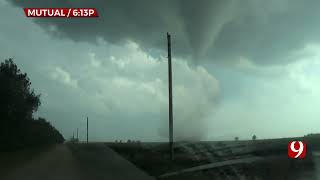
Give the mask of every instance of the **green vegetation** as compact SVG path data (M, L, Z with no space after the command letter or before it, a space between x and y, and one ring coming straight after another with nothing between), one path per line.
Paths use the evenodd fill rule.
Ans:
M145 143L106 143L107 147L108 146L141 169L145 171L151 175L156 177L165 173L169 172L176 171L195 166L196 166L210 162L206 160L198 161L194 161L191 156L185 153L181 148L175 147L175 157L173 161L170 160L168 146L166 143L155 143L147 147Z
M178 142L175 148L175 160L171 161L169 158L168 145L165 143L107 143L105 144L141 169L155 177L163 174L214 162L224 161L230 159L239 159L249 157L261 157L265 160L247 164L240 164L227 166L177 175L169 177L163 178L167 180L194 179L200 180L213 179L227 179L227 177L236 178L240 176L241 178L252 179L295 179L295 177L306 175L313 176L315 165L312 156L312 151L319 150L319 136L314 136L291 138L273 139L238 141L202 142L195 142L185 143L181 147ZM308 147L306 159L301 160L289 159L287 153L288 142L294 140L302 140L306 142ZM191 153L187 149L194 151ZM201 157L194 158L196 155ZM236 169L236 174L233 169Z
M0 95L1 99L0 104L0 151L13 151L28 147L60 143L64 142L64 138L46 119L42 118L34 119L32 113L36 112L41 103L40 100L40 95L36 94L32 88L31 90L31 82L26 73L22 73L12 59L8 59L0 64Z

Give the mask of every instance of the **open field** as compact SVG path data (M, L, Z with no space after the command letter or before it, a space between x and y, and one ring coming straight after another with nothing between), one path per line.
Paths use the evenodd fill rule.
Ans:
M175 145L175 160L171 162L169 158L168 145L165 143L104 143L146 172L155 177L158 177L170 172L174 172L201 165L215 164L227 161L231 163L220 167L210 168L203 170L194 170L191 172L183 173L170 176L163 176L159 179L251 179L255 179L259 180L266 179L282 179L299 180L316 179L320 178L318 174L318 166L320 166L320 158L314 155L320 150L320 138L316 136L312 137L304 137L247 141L194 142L177 142ZM287 150L288 142L292 140L304 140L307 144L307 157L304 159L289 159L287 156ZM243 163L231 164L234 162L241 162L242 159L251 159L260 159L250 163Z

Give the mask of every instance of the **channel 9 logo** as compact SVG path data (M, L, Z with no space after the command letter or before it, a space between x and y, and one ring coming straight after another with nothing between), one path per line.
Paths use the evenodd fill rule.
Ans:
M304 142L300 141L291 141L290 143L289 141L288 148L288 157L291 158L297 159L298 158L302 159L305 158L306 154L306 144Z

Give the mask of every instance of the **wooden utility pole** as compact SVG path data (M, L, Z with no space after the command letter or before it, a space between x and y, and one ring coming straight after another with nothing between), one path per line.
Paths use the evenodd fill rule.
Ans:
M169 82L168 80L169 92L169 142L170 154L170 158L172 161L174 157L173 144L173 111L172 94L172 70L171 53L171 37L169 33L167 32L168 50L168 76Z
M87 145L88 143L88 116L87 118Z

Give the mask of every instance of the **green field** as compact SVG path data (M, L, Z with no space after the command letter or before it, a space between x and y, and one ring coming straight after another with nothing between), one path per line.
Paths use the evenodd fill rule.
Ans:
M316 179L315 169L317 157L313 157L312 152L320 150L320 138L317 136L304 137L247 141L193 142L179 142L175 144L174 153L175 151L175 158L172 162L169 157L168 143L104 143L140 168L155 177L159 176L166 173L215 162L252 157L262 157L264 160L248 164L240 164L224 166L222 167L182 174L164 178L163 179L235 179L243 178L268 179L301 179L301 177L306 177L312 179ZM292 140L304 140L307 144L307 158L302 160L294 159L287 158L287 150L288 142Z

